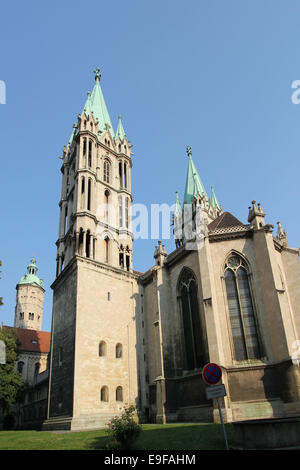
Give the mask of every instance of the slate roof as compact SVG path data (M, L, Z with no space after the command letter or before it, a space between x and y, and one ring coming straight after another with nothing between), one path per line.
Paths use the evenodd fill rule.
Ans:
M244 226L244 224L235 217L229 212L224 212L218 217L214 220L208 225L208 229L209 231L213 231L217 229L219 229L238 226Z

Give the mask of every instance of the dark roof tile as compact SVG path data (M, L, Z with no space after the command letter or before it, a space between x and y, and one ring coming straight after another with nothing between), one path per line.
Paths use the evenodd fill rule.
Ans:
M208 225L208 229L209 231L213 231L217 229L220 229L230 227L238 226L242 226L245 225L230 213L228 212L224 212L218 217L214 220Z

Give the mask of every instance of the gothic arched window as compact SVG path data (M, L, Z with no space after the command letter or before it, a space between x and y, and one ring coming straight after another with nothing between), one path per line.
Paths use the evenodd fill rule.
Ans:
M181 305L185 350L185 366L187 370L199 368L206 363L206 341L203 333L198 302L197 286L196 279L192 271L188 269L184 269L181 274L178 285L179 297Z
M108 222L109 218L109 212L110 198L110 194L109 190L106 189L104 193L104 218L105 222Z
M92 183L91 179L88 179L88 184L87 201L87 210L91 211L91 206L92 190Z
M110 183L110 163L106 158L104 161L104 178L103 178L105 182Z
M92 165L92 144L93 144L91 140L89 140L88 156L88 166L91 167Z
M234 352L234 359L238 361L241 360L255 359L260 358L260 350L253 304L248 277L248 269L244 260L239 256L234 253L228 260L225 266L225 280L228 305Z
M107 236L104 240L104 255L105 263L109 263L109 239Z

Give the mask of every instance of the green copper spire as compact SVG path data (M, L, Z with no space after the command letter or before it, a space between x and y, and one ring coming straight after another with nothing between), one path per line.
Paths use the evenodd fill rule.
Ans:
M18 284L23 284L37 285L42 288L44 289L44 285L43 280L39 279L39 278L36 273L38 269L36 265L35 258L32 258L30 263L27 268L27 274L24 275L21 279Z
M215 194L214 189L215 188L211 187L211 199L212 205L214 209L221 209L221 207L217 199Z
M184 197L184 204L191 204L194 197L201 196L205 196L206 200L208 200L207 194L198 173L196 168L192 159L192 153L191 148L189 145L187 148L187 152L189 159L188 170L186 180L185 192Z
M126 135L124 129L122 122L122 117L120 114L118 117L118 126L116 134L116 140L118 137L122 140L124 139Z
M99 124L99 130L103 132L106 131L107 125L109 126L109 130L113 138L114 136L114 132L103 95L101 90L100 81L101 75L99 67L94 70L95 76L95 84L92 93L88 92L88 97L85 104L83 112L88 116L89 116L93 113L95 120L98 120Z

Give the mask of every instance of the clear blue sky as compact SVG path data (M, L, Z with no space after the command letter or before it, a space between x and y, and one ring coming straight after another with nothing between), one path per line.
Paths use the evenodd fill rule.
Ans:
M1 204L0 256L3 262L0 289L5 305L0 308L0 321L13 325L16 292L15 287L32 256L36 257L40 277L44 279L46 289L43 329L51 331L52 292L50 286L54 279L61 179L59 156L71 133L73 124L85 101L87 91L92 89L94 82L93 69L99 65L102 73L101 84L114 129L121 112L126 133L133 144L133 183L134 203L174 203L176 189L183 198L187 166L186 145L192 145L193 158L207 191L213 186L222 207L247 224L248 207L253 199L261 203L268 223L275 224L279 219L288 233L290 245L297 248L300 244L299 202L300 106L292 103L292 82L300 79L300 3L296 1L180 0L74 1L12 1L1 4L0 19L0 79L6 83L6 105L0 104ZM134 268L143 271L152 266L155 240L136 240L134 247ZM168 252L174 249L173 241L166 241Z

